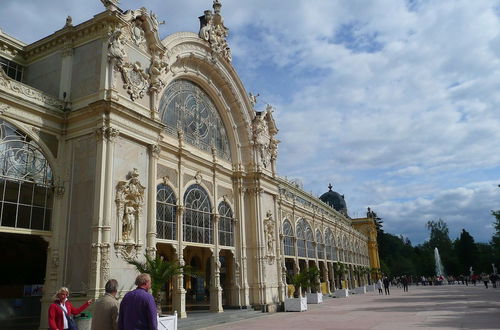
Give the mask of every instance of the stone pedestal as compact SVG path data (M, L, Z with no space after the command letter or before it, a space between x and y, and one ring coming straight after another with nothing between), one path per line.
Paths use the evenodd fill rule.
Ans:
M323 302L323 294L321 293L307 293L307 303L310 304L319 304Z
M349 292L348 289L338 289L334 291L334 296L338 298L345 298L349 296Z

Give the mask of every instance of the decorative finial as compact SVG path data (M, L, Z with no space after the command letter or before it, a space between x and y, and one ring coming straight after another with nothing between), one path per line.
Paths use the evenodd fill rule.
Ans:
M213 5L214 13L219 14L220 12L220 10L222 6L221 2L218 0L214 0L213 3Z
M331 191L332 191L333 186L332 185L330 182L328 186L330 192Z
M118 6L120 1L118 0L101 0L101 1L105 7L107 11L115 11L119 9Z
M213 52L217 53L229 62L232 60L231 51L226 40L229 32L228 28L224 26L224 21L222 15L219 13L222 6L219 0L214 0L213 5L214 13L210 10L205 10L204 15L199 17L200 25L199 37L207 41L210 45Z
M68 15L66 19L65 27L67 27L72 26L72 17Z

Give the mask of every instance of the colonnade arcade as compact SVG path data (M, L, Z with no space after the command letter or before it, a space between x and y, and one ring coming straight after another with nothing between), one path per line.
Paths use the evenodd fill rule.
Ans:
M178 201L173 189L168 184L160 183L157 187L156 212L157 249L159 254L163 256L168 260L177 260L182 265L190 265L198 277L180 276L176 279L176 283L169 283L166 287L167 302L172 302L174 308L181 312L188 308L202 308L208 305L212 311L218 312L222 311L223 305L238 305L238 291L235 279L235 221L230 203L223 199L219 201L216 208L212 208L212 202L206 188L197 183L189 185L184 191L182 203ZM178 253L179 245L183 253Z
M320 272L321 289L325 294L343 286L341 281L345 280L345 285L352 287L365 284L367 280L365 272L361 271L362 267L366 269L369 264L368 250L360 248L364 245L354 239L349 240L344 232L337 237L329 226L325 229L317 228L313 232L313 228L305 218L299 218L294 226L290 220L284 219L282 226L282 253L285 259L285 264L287 275L292 276L310 267L314 266L318 268Z

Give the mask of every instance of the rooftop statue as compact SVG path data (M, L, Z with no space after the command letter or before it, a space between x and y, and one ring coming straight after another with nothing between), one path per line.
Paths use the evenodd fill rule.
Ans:
M199 37L209 42L211 49L230 62L232 59L231 52L226 39L227 38L229 29L225 27L222 15L219 13L222 6L219 0L214 0L213 5L214 13L210 10L205 10L204 15L199 17L200 25Z

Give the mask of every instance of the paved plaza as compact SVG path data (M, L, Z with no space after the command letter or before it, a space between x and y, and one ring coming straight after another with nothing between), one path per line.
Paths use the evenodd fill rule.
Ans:
M265 314L261 317L257 317L241 321L218 325L205 329L365 329L399 330L404 329L500 329L500 289L485 289L482 285L475 286L448 285L444 286L411 286L408 293L399 288L391 287L391 296L383 296L376 293L369 293L361 295L354 295L347 298L327 299L322 305L308 305L309 311L300 313L285 313Z

